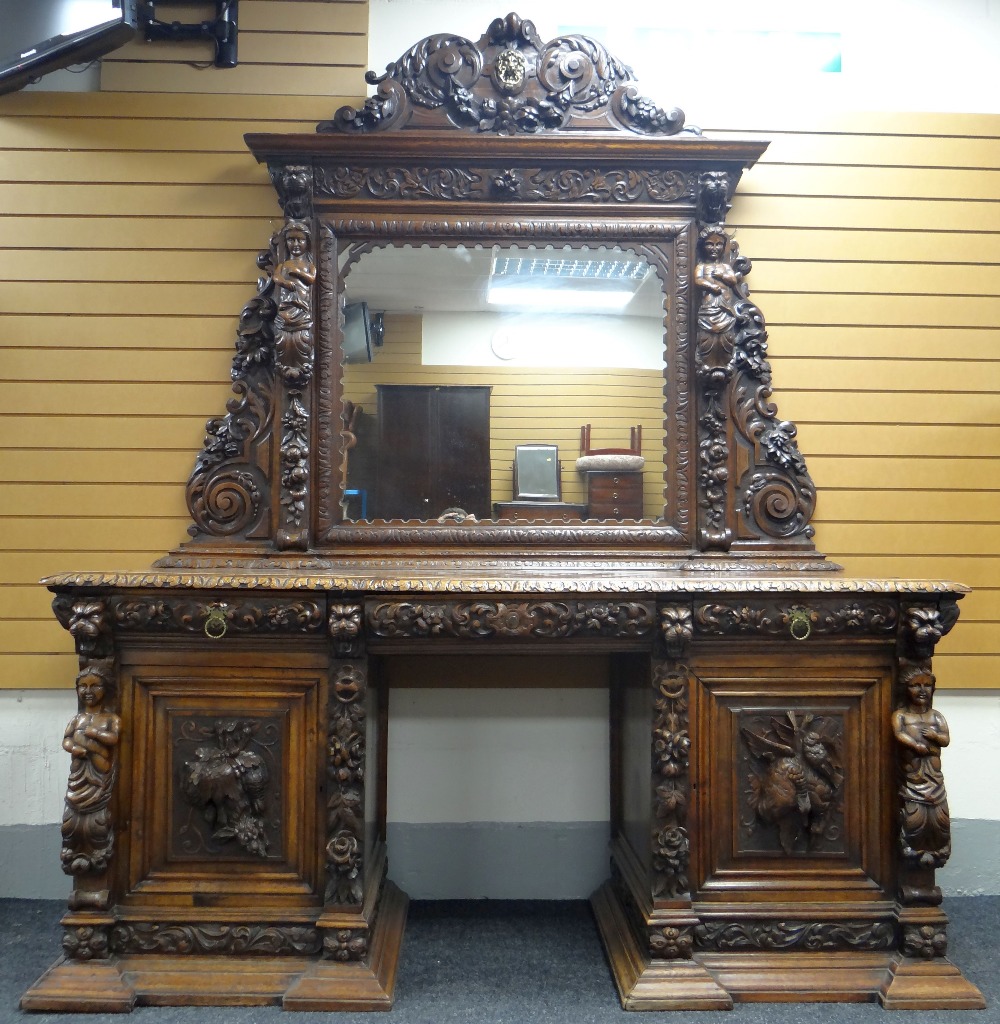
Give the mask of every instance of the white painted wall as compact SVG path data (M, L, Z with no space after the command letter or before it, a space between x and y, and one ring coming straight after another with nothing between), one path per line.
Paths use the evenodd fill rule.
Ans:
M392 821L415 823L489 821L600 821L608 817L607 770L608 761L607 694L603 689L414 689L393 689L389 749L389 816ZM0 826L55 823L61 820L69 757L60 747L65 727L77 708L74 691L0 691ZM943 754L952 817L1000 821L1000 693L938 691L934 702L949 722L953 741Z

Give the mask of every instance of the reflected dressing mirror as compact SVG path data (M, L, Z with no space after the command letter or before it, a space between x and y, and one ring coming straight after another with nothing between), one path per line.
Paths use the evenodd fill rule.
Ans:
M346 473L340 504L349 521L659 521L664 509L664 292L657 272L636 252L609 246L373 246L362 243L345 246L339 260L346 311L342 385ZM517 501L514 476L515 451L526 444L557 447L560 500ZM367 333L356 325L361 310L382 329ZM648 438L645 451L634 450L635 437Z

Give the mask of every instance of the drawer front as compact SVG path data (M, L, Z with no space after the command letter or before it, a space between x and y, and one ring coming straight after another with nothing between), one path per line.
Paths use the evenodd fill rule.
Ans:
M591 518L642 518L642 474L600 472L588 474L588 482L589 514Z

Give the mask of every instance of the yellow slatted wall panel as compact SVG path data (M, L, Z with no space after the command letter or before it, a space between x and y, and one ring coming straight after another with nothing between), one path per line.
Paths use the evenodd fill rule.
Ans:
M0 687L70 686L76 668L67 636L50 615L50 595L36 583L41 576L70 568L142 568L184 538L188 520L182 493L209 418L224 412L236 317L255 289L256 257L281 217L266 173L250 158L242 139L246 131L307 131L365 93L367 2L305 3L244 0L240 5L240 68L229 70L188 66L212 60L210 44L132 43L103 64L103 93L23 93L0 97L0 622ZM179 20L198 20L198 8L188 5L173 14Z
M66 636L52 620L39 576L69 569L143 568L185 536L183 488L208 419L224 411L235 319L254 289L256 252L265 245L278 213L266 175L244 151L243 132L306 130L364 91L366 3L242 2L240 65L234 72L188 66L207 60L200 45L134 43L105 64L103 94L24 93L0 98L0 558L0 686L68 686L75 671ZM869 115L714 125L716 133L758 134L773 141L761 164L747 174L730 219L754 268L748 282L768 321L778 413L798 423L801 446L819 489L817 544L856 574L948 577L974 586L957 629L942 642L938 663L941 686L993 687L1000 678L1000 357L1000 117Z
M628 444L631 426L641 424L644 438L659 437L662 429L663 381L660 373L650 370L569 370L503 367L421 366L421 320L417 316L386 316L385 341L372 363L350 364L346 375L345 396L373 416L377 410L374 384L491 385L490 410L492 501L509 501L513 496L512 470L515 446L522 443L557 444L561 466L562 499L567 502L586 503L586 482L573 466L579 452L581 425L590 422L594 447ZM656 471L652 446L647 449L648 470L644 472L644 514L651 518L663 515L663 466ZM374 431L374 421L367 417L365 429Z

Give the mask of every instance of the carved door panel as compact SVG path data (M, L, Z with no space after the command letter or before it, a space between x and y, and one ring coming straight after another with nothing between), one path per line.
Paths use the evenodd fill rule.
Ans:
M892 832L894 767L887 729L892 676L888 653L832 650L807 657L764 653L700 656L696 668L696 755L692 816L697 819L699 841L693 845L692 887L696 900L758 901L888 900L895 889L888 840Z
M213 904L223 906L233 899L245 906L248 893L272 906L315 905L323 901L321 784L322 752L318 740L325 692L326 660L322 652L267 650L172 650L127 649L122 653L123 701L133 746L128 777L121 781L130 812L130 827L120 868L128 873L120 882L127 902L201 905L199 894L210 884Z

